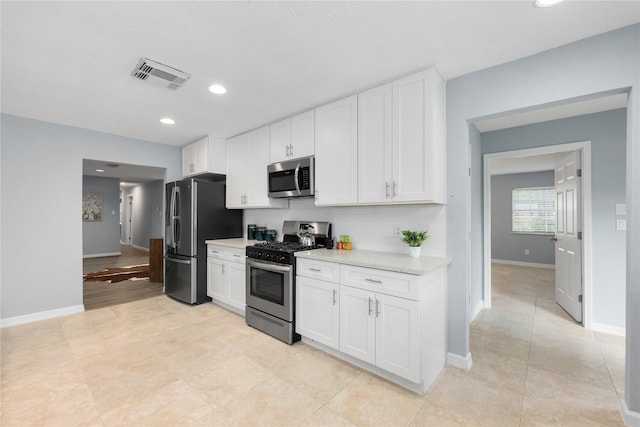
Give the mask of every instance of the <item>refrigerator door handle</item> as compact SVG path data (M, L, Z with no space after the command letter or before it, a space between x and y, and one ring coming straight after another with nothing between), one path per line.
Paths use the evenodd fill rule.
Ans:
M166 256L163 258L169 262L174 262L176 263L188 265L191 264L191 260L184 260Z

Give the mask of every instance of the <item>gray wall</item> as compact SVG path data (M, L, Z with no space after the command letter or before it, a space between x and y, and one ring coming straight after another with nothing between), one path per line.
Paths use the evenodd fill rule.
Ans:
M549 171L518 174L496 175L491 177L491 258L495 260L503 260L553 265L555 264L555 246L549 235L515 234L511 232L512 220L512 190L516 188L541 187L554 187L554 171ZM529 249L529 255L525 255L525 249Z
M624 203L626 199L626 109L610 111L487 133L482 135L483 154L503 151L590 140L592 156L591 172L592 178L592 216L593 232L592 236L593 310L593 321L601 324L621 327L625 327L625 274L626 232L615 230L616 219L615 210L615 203Z
M627 368L625 402L632 411L640 412L640 327L640 247L640 24L631 26L582 40L515 61L469 74L447 81L447 182L448 194L447 217L447 247L452 260L448 272L448 351L462 357L469 356L469 314L467 308L470 295L471 276L481 277L482 271L470 270L476 259L483 259L482 251L472 250L470 216L481 215L482 205L471 205L471 181L468 170L470 134L469 122L479 118L495 116L514 111L523 111L605 93L612 93L628 89L629 97L627 112L627 157L629 174L627 181L628 224L627 253ZM482 168L481 164L473 164L471 169Z
M0 295L0 315L2 319L56 310L60 313L82 309L82 221L79 213L82 197L82 159L98 159L110 162L167 168L167 180L179 179L181 171L181 151L179 147L145 141L2 114L1 138L2 142L1 167L2 223ZM38 268L30 268L26 254L33 253L35 248L46 256L39 257ZM46 206L46 215L42 214L42 206Z
M82 230L83 252L84 256L90 255L111 254L120 253L119 230L119 179L90 176L83 176L82 180L83 184L82 193L99 193L103 195L103 217L101 221L83 221Z
M483 174L482 167L481 134L472 123L469 127L470 151L470 162L471 192L470 196L472 205L482 204L483 192ZM470 309L472 313L477 311L483 306L483 290L484 270L483 259L475 257L470 260L471 264L471 271L475 272L470 277ZM482 253L483 249L483 234L484 236L483 223L484 219L483 212L470 216L471 238L471 251L477 253Z
M132 245L144 248L149 250L149 239L163 237L163 214L164 181L155 181L133 187L129 193L133 195L132 236Z

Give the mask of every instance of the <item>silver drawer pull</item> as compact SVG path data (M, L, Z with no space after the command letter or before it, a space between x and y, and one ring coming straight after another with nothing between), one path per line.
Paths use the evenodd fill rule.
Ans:
M333 289L333 305L335 306L337 301L336 300L337 290L335 289Z
M309 267L309 270L312 271L317 272L321 272L322 270L320 269Z
M368 312L369 316L371 315L373 310L372 309L372 302L373 302L371 298L369 296L368 301Z
M241 255L237 254L233 254L234 257L239 257L237 258L243 257Z
M373 283L381 284L384 283L380 280L373 279L367 278L365 278L365 282L366 281Z

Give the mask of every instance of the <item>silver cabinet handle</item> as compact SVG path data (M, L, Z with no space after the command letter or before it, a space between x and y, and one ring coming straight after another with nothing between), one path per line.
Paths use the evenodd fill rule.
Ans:
M379 300L376 299L375 303L376 313L376 318L380 317L379 316Z
M286 157L289 157L290 155L290 151L289 147L291 146L287 145L286 148Z
M385 182L386 190L386 198L388 199L390 196L390 186L389 182Z
M397 196L397 184L394 180L393 183L393 194L392 194L394 198Z
M372 313L372 300L369 296L368 301L368 311L369 317Z
M235 257L240 258L243 256L238 254L233 254L232 256Z
M373 279L367 278L365 278L365 281L378 284L382 284L383 282L380 280Z
M336 300L337 290L335 289L333 289L333 304L335 307L336 303Z
M289 150L289 154L292 158L293 156L293 146L292 144L288 146L290 147Z
M311 267L309 267L309 270L312 271L316 272L320 272L323 270Z

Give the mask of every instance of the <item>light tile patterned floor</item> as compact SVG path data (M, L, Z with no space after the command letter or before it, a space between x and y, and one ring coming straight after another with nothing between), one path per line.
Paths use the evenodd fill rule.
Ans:
M586 330L573 322L554 302L552 270L494 265L493 309L483 311L471 326L471 349L475 366L470 372L448 367L427 395L419 396L303 344L286 345L244 325L243 319L211 304L189 307L163 296L51 320L1 330L1 426L49 425L54 426L403 426L507 426L559 425L564 426L621 426L619 407L624 387L624 339Z

